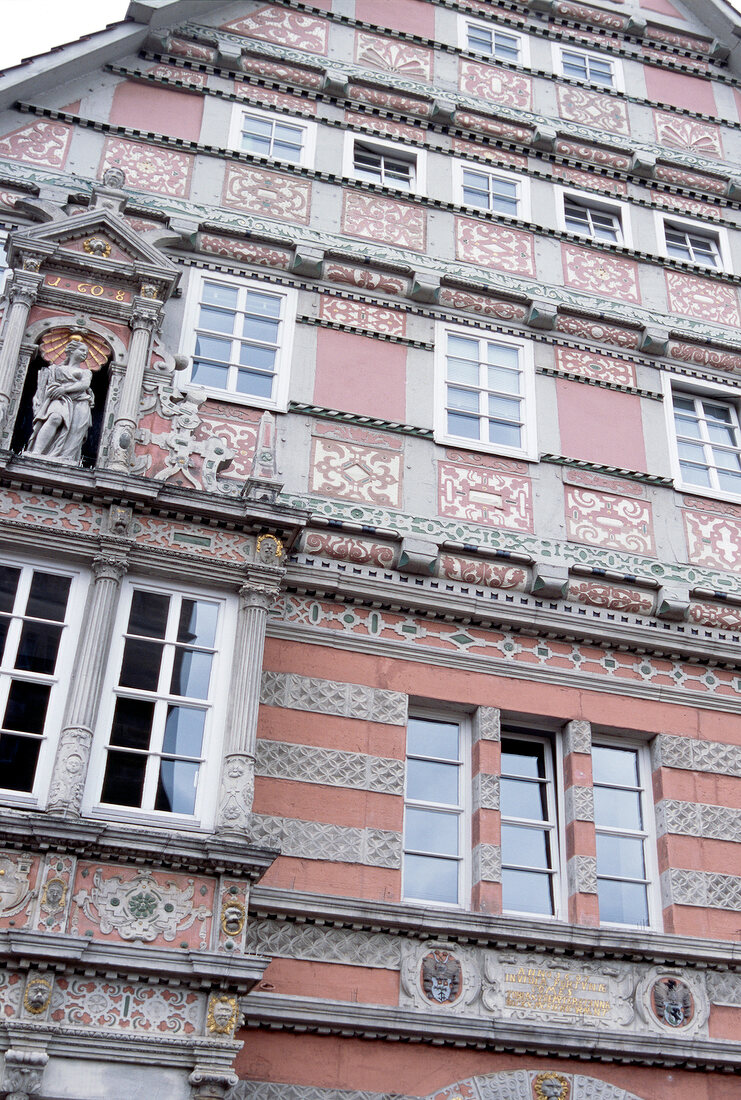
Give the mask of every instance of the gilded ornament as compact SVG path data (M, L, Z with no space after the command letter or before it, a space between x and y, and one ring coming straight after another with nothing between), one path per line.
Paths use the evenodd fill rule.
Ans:
M50 981L44 978L38 977L30 980L27 985L24 996L24 1007L31 1014L38 1015L44 1012L48 1006L51 998L51 985Z
M159 300L160 296L159 288L154 284L148 284L146 283L141 285L140 290L140 296L144 298L155 300Z
M211 994L208 1001L207 1020L207 1028L210 1033L231 1035L236 1027L239 1013L239 1005L236 997L223 994Z
M64 360L66 350L71 340L78 342L82 341L86 344L88 351L87 361L88 369L95 371L103 365L113 353L111 348L103 338L92 332L76 332L67 327L51 329L44 334L39 343L39 348L42 358L55 366Z
M83 245L84 251L96 258L105 259L109 259L111 252L111 244L103 238L98 236L94 236L84 240Z
M535 1097L539 1100L568 1100L569 1090L568 1080L563 1076L554 1072L546 1072L538 1075L535 1079L533 1088Z
M279 564L285 553L283 543L275 536L271 534L263 534L257 537L256 546L256 556L258 561L263 564L270 565L274 565Z
M221 926L224 933L230 936L235 936L240 934L244 928L245 918L245 908L239 901L230 901L224 904L221 914Z
M24 256L22 264L23 270L33 272L38 272L41 265L41 261L39 258L31 256Z
M41 907L43 911L48 913L55 912L63 907L66 899L67 889L67 885L61 878L50 878L44 886L41 897Z

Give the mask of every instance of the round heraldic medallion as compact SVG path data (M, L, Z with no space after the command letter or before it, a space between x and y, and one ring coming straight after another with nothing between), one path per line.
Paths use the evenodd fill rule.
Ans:
M691 1023L695 1015L695 1006L692 994L688 986L679 979L667 976L658 979L651 988L650 1003L655 1016L662 1022L674 1028L684 1027Z
M449 952L442 950L429 951L422 959L420 978L423 991L427 999L438 1004L453 1004L461 994L463 982L463 977L461 964L457 958Z

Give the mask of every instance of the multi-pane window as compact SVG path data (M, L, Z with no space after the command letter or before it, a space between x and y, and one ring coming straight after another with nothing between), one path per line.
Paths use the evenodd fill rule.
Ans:
M459 722L411 716L408 721L404 829L403 897L408 900L429 901L444 904L462 904L462 894L465 814L464 807L464 730Z
M524 344L470 330L447 330L442 331L442 340L438 342L438 368L441 385L438 419L438 434L445 439L464 440L479 444L487 449L520 454L533 452L533 445L526 421L527 404L532 404L532 388L531 366Z
M587 82L597 84L607 88L613 88L616 84L616 75L614 63L611 59L601 56L562 47L561 52L561 62L563 75L580 82Z
M122 653L114 688L114 706L107 746L100 802L107 804L188 815L194 815L215 696L215 669L217 638L222 608L218 601L139 588L133 588L125 628Z
M517 64L523 60L522 53L522 41L519 35L482 23L465 20L465 47L473 51L484 54L494 59Z
M356 139L353 148L353 174L359 179L399 189L410 190L414 189L416 174L416 155L389 149Z
M522 186L518 180L484 169L460 166L460 186L462 203L513 217L522 216L520 209Z
M593 745L592 752L599 908L601 922L646 926L650 923L648 858L647 847L646 793L642 782L641 755L639 748Z
M664 233L666 244L666 252L669 257L717 269L722 268L721 258L717 237L711 233L699 232L665 220L664 225Z
M268 158L304 165L310 164L313 156L314 134L314 123L303 122L293 117L283 117L255 109L245 108L240 105L236 110L232 124L230 145L238 150Z
M549 916L557 912L558 838L552 752L551 745L542 738L502 737L501 750L502 756L500 788L503 907L504 911L521 912Z
M292 297L289 292L277 292L260 283L232 280L221 277L204 276L196 281L191 315L194 323L185 325L194 334L191 338L192 363L191 382L209 389L227 391L259 404L277 404L282 400L287 380L282 365L288 362Z
M69 631L71 577L47 570L0 565L0 712L2 719L0 730L0 787L13 791L31 793L34 788L40 755L54 717L56 687L60 684L60 656L65 638L65 631Z
M684 392L672 392L674 425L680 473L683 483L737 494L741 493L741 435L737 411L733 404L708 397Z
M619 213L601 206L577 200L567 195L564 199L564 222L566 230L584 237L595 240L607 241L613 243L622 243L622 227Z

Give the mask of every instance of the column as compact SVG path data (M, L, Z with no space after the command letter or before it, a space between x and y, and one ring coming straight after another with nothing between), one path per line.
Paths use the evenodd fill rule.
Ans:
M145 369L149 359L151 336L159 319L162 303L158 300L136 297L129 326L133 329L126 369L115 415L109 467L122 472L130 472Z
M596 867L596 847L592 779L591 724L584 720L573 720L564 726L564 782L568 900L568 918L571 923L593 926L599 925Z
M278 590L267 585L247 583L239 591L240 601L225 736L224 756L217 814L217 830L242 836L246 832L250 816L254 791L254 763L265 635L268 615L275 607Z
M500 710L489 707L478 707L473 716L472 728L472 783L473 805L472 832L473 865L472 882L472 908L477 911L499 914L502 910L502 895L500 787L501 759Z
M75 658L75 669L66 711L64 727L61 732L55 760L47 809L53 814L79 815L91 750L94 725L100 698L118 600L120 584L128 566L124 557L104 553L93 560L94 582L88 599L82 631Z
M28 272L15 273L7 293L10 303L5 321L2 347L0 351L0 426L4 426L12 394L22 341L27 327L29 312L37 297L41 277Z

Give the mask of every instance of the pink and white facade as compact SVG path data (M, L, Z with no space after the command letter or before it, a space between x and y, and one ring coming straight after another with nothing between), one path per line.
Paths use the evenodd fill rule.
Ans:
M719 0L174 0L140 0L123 22L0 77L0 228L6 240L0 347L0 1096L18 1100L621 1100L732 1100L741 1067L741 336L741 74L736 15Z

